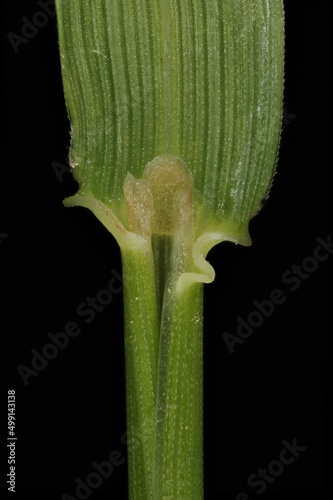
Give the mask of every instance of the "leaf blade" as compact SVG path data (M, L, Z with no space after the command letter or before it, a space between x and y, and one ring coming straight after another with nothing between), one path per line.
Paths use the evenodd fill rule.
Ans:
M194 0L162 2L150 0L125 2L104 0L94 2L75 0L68 2L57 0L58 23L65 93L73 131L71 159L81 191L94 196L110 207L124 222L123 185L128 171L140 179L146 164L157 156L168 154L182 158L193 173L195 193L196 235L212 231L232 231L248 242L247 225L268 191L275 166L281 125L283 90L284 30L283 0L223 0Z

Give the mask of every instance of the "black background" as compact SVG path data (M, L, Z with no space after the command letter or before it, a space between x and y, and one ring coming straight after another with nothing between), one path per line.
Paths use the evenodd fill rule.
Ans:
M119 450L126 458L125 433L125 398L122 293L115 293L111 303L88 324L76 312L77 306L89 296L94 297L111 279L113 270L121 272L120 254L115 241L88 210L66 209L62 204L63 198L75 192L76 184L69 172L61 172L61 165L66 165L69 130L61 83L55 18L50 16L46 25L15 53L7 36L9 32L21 34L23 15L30 19L40 8L35 1L6 1L4 11L3 161L0 234L1 284L3 291L1 302L1 339L5 341L1 419L2 459L1 487L6 489L6 411L7 389L16 390L17 420L17 498L25 497L29 490L37 498L60 498L63 493L74 494L75 478L85 479L93 470L91 463L106 460L112 450ZM317 496L324 493L325 437L325 397L328 259L293 291L281 278L284 273L313 255L319 237L328 238L328 192L331 62L331 3L318 1L286 1L286 113L277 173L270 197L262 212L251 223L252 248L245 248L226 243L213 248L208 258L216 270L216 280L205 288L205 381L205 487L207 500L218 498L236 499L239 493L246 492L251 499ZM40 352L49 341L47 334L61 332L69 321L77 321L82 331L37 376L30 376L26 387L16 369L19 364L30 366L33 348ZM235 335L238 315L246 320L255 309L252 301L268 299L273 289L280 289L286 298L252 335L230 353L223 336L226 331ZM278 458L285 440L291 443L294 439L307 449L260 495L246 483L248 476ZM125 464L119 466L90 497L126 498L127 471Z

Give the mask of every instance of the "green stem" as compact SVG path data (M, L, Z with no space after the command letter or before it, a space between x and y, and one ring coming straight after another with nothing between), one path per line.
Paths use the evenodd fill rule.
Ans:
M125 340L126 374L127 428L129 440L128 447L129 497L134 500L144 500L153 499L152 485L153 455L155 432L155 406L157 373L158 329L153 253L149 244L140 251L127 248L122 250L124 294Z
M169 499L186 500L201 500L203 495L202 380L202 324L203 288L201 283L192 283L178 291L177 284L181 275L188 267L192 247L184 244L184 227L182 232L176 233L175 237L157 236L153 238L153 252L149 245L142 251L122 250L124 282L126 366L127 378L127 414L129 438L129 480L131 500L165 500Z
M203 418L202 395L203 380L202 367L202 329L203 287L201 283L194 283L184 290L180 296L172 290L169 305L165 306L163 313L159 360L159 368L156 413L156 424L154 470L154 499L159 500L173 499L182 500L203 500L203 435L202 422Z

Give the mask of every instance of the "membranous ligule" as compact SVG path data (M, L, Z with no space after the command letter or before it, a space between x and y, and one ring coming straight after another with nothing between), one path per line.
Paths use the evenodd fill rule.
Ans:
M193 188L192 175L185 163L179 158L167 155L163 155L155 158L147 164L143 172L142 179L136 179L129 173L125 179L124 192L126 201L129 230L145 238L154 235L165 235L174 236L180 231L187 231L192 227L192 192Z

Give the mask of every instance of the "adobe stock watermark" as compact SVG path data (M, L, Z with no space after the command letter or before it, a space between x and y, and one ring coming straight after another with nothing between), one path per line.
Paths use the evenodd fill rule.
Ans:
M50 361L55 359L69 344L71 339L78 336L82 331L80 324L82 320L86 324L93 322L97 314L105 310L105 308L111 304L114 296L122 292L122 277L114 268L111 272L112 276L108 283L107 287L99 290L95 297L88 296L85 300L79 303L75 310L76 315L81 319L77 321L68 321L62 330L54 334L50 331L47 335L47 342L38 350L34 348L30 350L32 357L28 365L20 364L17 367L18 372L25 386L29 385L30 377L36 377L48 366Z
M284 471L286 466L293 464L298 457L308 448L308 447L299 445L296 438L294 438L291 443L285 440L282 441L283 447L279 454L278 458L271 460L266 468L260 467L253 473L248 476L247 481L248 487L252 489L255 494L259 495L265 492L268 485L272 484ZM236 500L251 500L251 493L241 492L236 496Z
M68 165L61 163L57 161L53 161L51 164L51 165L56 176L59 182L62 183L64 179L64 174L71 173L72 173L72 167L71 167Z
M290 124L292 120L293 120L298 116L295 114L288 113L286 104L285 106L284 104L283 112L282 123L282 131Z
M126 462L124 454L116 449L111 451L107 458L98 462L95 461L91 462L91 472L83 479L80 477L76 477L75 482L75 497L67 493L61 494L61 500L87 500L95 490L101 487L104 481L110 478L114 471L115 467L118 467ZM139 445L139 439L137 435L133 435L129 437L127 432L124 432L120 439L121 444L126 446L131 443L133 449Z
M9 235L8 233L0 233L0 243L1 245L2 241L6 239Z
M312 256L305 257L300 265L295 264L289 269L284 272L281 277L281 281L284 287L273 289L268 297L263 300L254 300L251 304L255 307L246 317L240 316L236 317L237 324L235 329L235 333L224 332L222 336L228 349L232 355L235 351L235 347L244 343L246 339L250 338L255 330L263 325L265 320L273 315L277 307L286 302L289 293L298 290L303 282L309 279L312 274L317 271L321 263L327 260L333 252L333 244L331 235L327 235L326 241L319 236L316 240L318 244L315 248Z
M20 34L10 32L6 35L13 49L16 54L19 52L22 45L25 45L38 34L40 29L44 27L48 24L50 18L54 18L56 14L55 9L54 0L38 0L37 4L39 8L33 15L30 19L25 16L20 18L21 24L20 30Z
M69 157L70 146L68 144L65 148L67 152L68 164L66 164L56 161L51 162L51 166L59 182L62 183L64 179L64 174L73 173L73 166L70 166L70 162Z

